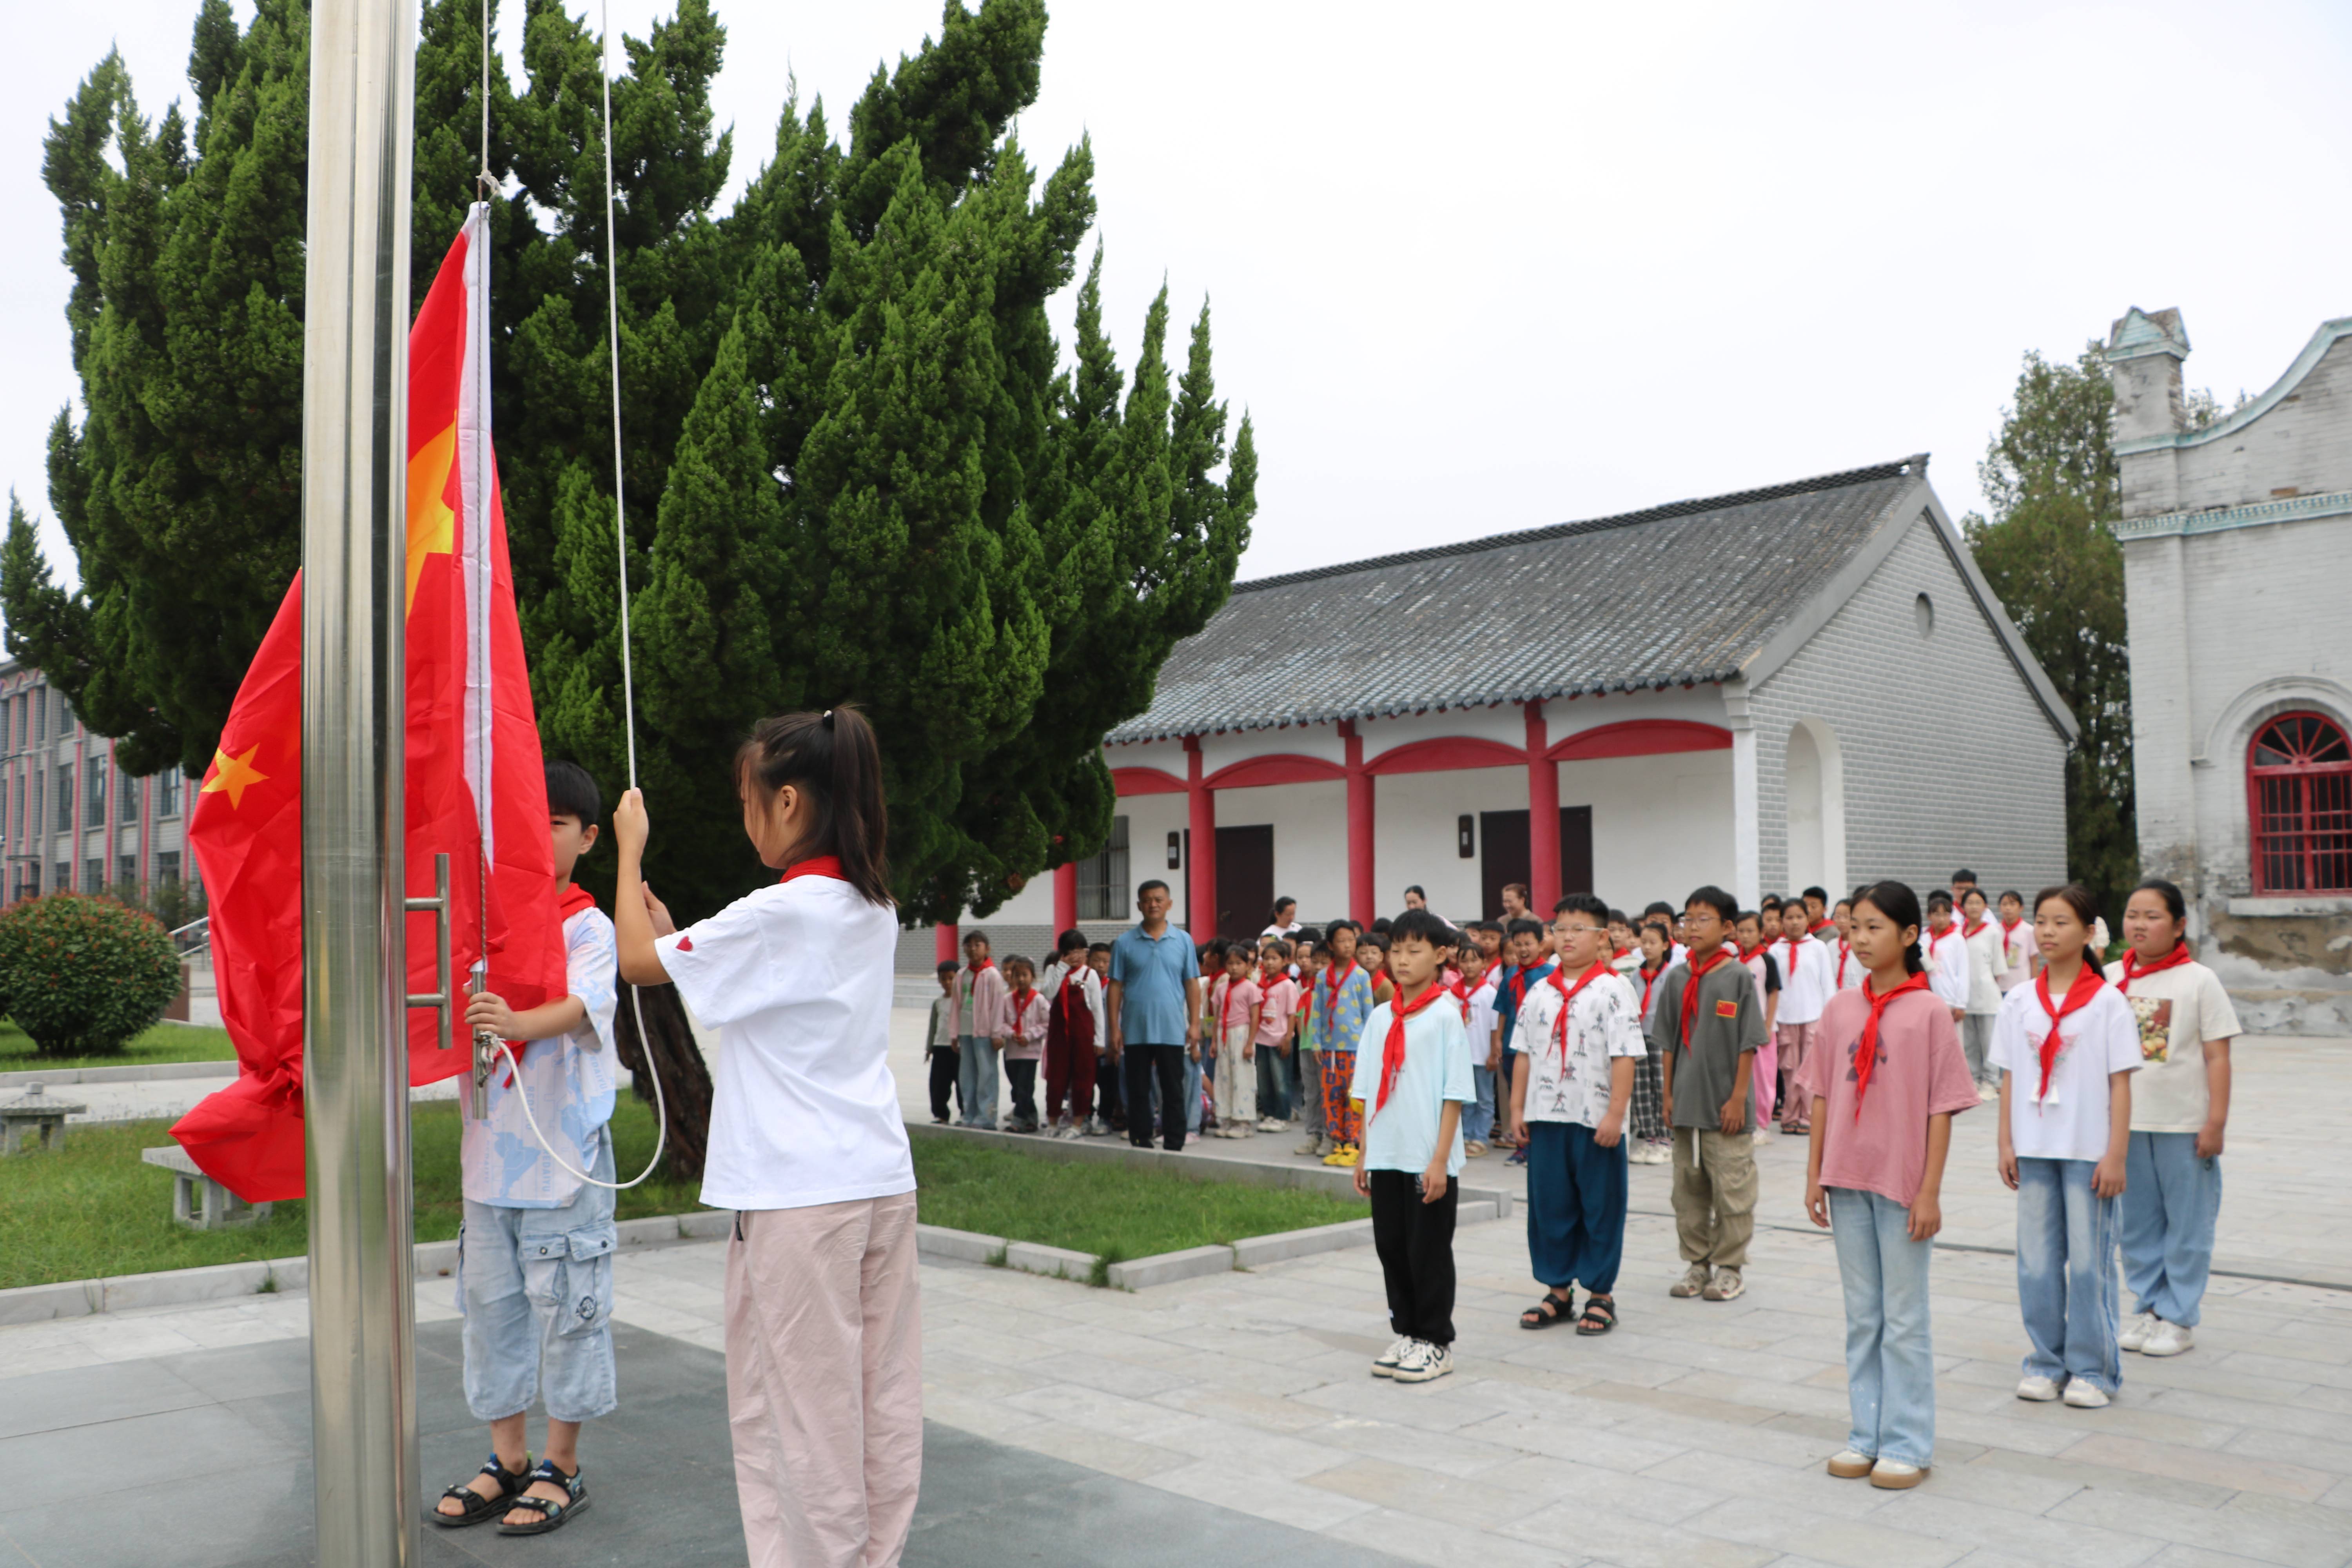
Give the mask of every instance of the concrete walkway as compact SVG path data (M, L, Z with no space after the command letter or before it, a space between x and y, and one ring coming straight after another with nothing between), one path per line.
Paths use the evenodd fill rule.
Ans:
M1041 1477L1065 1465L1136 1487L1097 1516L1074 1561L1143 1563L1192 1526L1133 1500L1183 1500L1345 1548L1431 1564L1613 1564L1620 1568L2012 1568L2340 1567L2352 1560L2352 1291L2327 1282L2352 1263L2352 1160L2336 1127L2352 1076L2352 1047L2308 1040L2242 1044L2221 1249L2238 1275L2216 1279L2195 1351L2167 1362L2127 1356L2122 1396L2105 1412L2021 1404L2012 1395L2021 1351L2006 1194L1990 1173L1990 1111L1961 1117L1945 1199L1952 1226L1934 1264L1940 1437L1936 1472L1916 1492L1889 1493L1828 1479L1820 1466L1845 1435L1841 1296L1831 1243L1802 1219L1796 1140L1764 1147L1764 1200L1744 1299L1727 1304L1669 1300L1664 1289L1677 1272L1663 1167L1637 1167L1618 1331L1600 1340L1518 1331L1514 1315L1537 1294L1517 1222L1468 1226L1458 1236L1460 1372L1427 1387L1397 1387L1366 1376L1368 1358L1388 1339L1375 1259L1364 1249L1127 1294L974 1266L923 1267L927 1414L935 1426L1020 1453ZM297 1341L307 1326L299 1295L0 1329L0 1378L70 1373L244 1342ZM619 1317L645 1343L717 1348L723 1247L693 1243L624 1258ZM980 1483L1000 1492L1001 1534L969 1521L951 1561L1024 1561L1055 1533L1024 1528L1011 1467ZM621 1422L585 1450L612 1489L641 1484L617 1461ZM1197 1144L1202 1158L1288 1159L1289 1139ZM908 1016L898 1056L902 1087L919 1112L919 1015ZM24 1496L20 1439L0 1440L0 1510ZM448 1280L420 1286L420 1320L446 1336ZM624 1382L624 1411L672 1395L651 1372ZM930 1489L963 1485L935 1431ZM585 1549L623 1509L585 1516L566 1541ZM1499 1160L1475 1166L1482 1185L1499 1182ZM0 1416L17 1405L0 1381Z

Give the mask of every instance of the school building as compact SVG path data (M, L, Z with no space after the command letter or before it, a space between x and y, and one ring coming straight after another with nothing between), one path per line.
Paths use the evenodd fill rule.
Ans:
M2179 883L2191 903L2192 934L2252 1030L2321 1035L2352 1035L2352 623L2344 606L2352 574L2352 317L2324 322L2276 384L2225 417L2192 428L2182 395L2182 363L2190 345L2179 310L2131 310L2114 323L2105 354L2117 396L2113 433L2123 492L2121 522L2131 665L2137 834L2142 868Z
M184 812L190 791L175 768L144 780L122 773L114 762L111 740L91 732L39 670L13 658L0 663L0 855L7 865L0 903L11 903L47 892L119 890L144 897L163 886L196 880L196 868L185 847Z
M1306 921L1398 912L1408 883L1455 921L1497 913L1505 883L1527 882L1541 912L1563 891L1590 890L1627 908L1719 882L1751 906L1762 894L1892 876L1931 888L1965 864L1995 889L2059 880L2065 866L2062 761L2077 727L1987 586L1916 456L1844 473L1244 583L1206 627L1171 653L1150 710L1106 738L1119 805L1105 853L1030 885L985 921L999 952L1041 950L1060 925L1109 931L1133 921L1133 887L1156 876L1176 890L1175 918L1197 939L1259 931L1277 894L1296 899ZM953 927L901 946L905 968L952 951Z

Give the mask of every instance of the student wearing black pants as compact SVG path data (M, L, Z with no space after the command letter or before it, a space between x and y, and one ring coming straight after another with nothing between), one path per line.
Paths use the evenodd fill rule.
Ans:
M1410 1171L1376 1169L1367 1173L1376 1253L1381 1265L1392 1330L1402 1337L1449 1348L1455 1336L1452 1315L1457 1289L1453 1249L1459 1187L1448 1181L1443 1197L1424 1203L1422 1176Z

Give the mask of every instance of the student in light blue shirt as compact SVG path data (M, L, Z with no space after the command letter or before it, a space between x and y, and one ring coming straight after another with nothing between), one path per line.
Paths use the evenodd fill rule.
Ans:
M1390 969L1397 988L1391 1001L1372 1008L1354 1058L1350 1098L1360 1104L1365 1130L1355 1189L1369 1199L1395 1342L1373 1362L1372 1373L1402 1382L1424 1382L1451 1373L1455 1279L1452 1246L1458 1203L1457 1178L1466 1156L1460 1128L1463 1107L1476 1099L1469 1036L1456 998L1436 984L1442 950L1452 939L1444 922L1423 910L1408 910L1391 929Z

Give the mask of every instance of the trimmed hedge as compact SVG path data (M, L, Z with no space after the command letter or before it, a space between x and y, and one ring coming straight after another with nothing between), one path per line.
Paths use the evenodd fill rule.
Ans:
M110 899L60 892L16 904L0 912L0 1003L43 1055L80 1056L110 1054L158 1021L182 985L181 960L158 920Z

